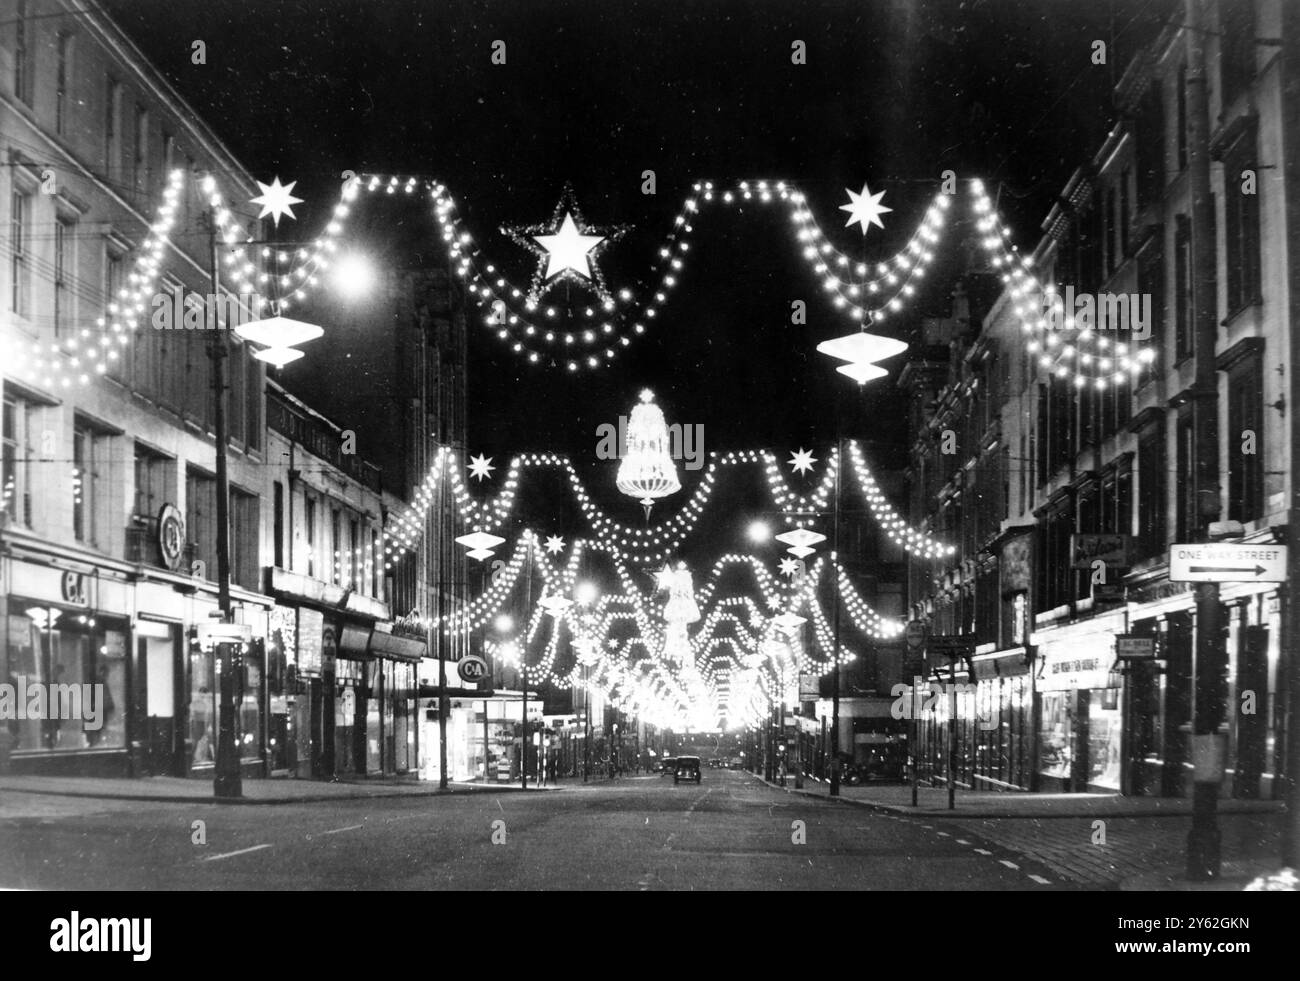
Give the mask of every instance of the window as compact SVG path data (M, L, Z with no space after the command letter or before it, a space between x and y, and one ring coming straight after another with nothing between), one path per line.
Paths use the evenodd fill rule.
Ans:
M164 179L170 179L171 172L176 168L176 147L174 135L163 129L162 136L162 151L163 173Z
M217 575L216 546L216 478L190 467L186 474L186 526L189 543L193 545L196 560L201 563L199 577L207 579L215 579Z
M74 534L77 541L94 546L99 546L101 530L99 512L104 503L103 496L107 474L101 472L107 463L107 438L81 419L74 424L72 485Z
M1189 543L1199 531L1195 507L1195 434L1190 408L1179 413L1176 429L1176 472L1177 484L1176 495L1178 507L1176 525L1176 541Z
M0 511L11 521L25 527L32 527L33 480L39 425L39 408L7 390L3 404L3 471L0 475Z
M1255 74L1255 34L1253 0L1219 0L1220 34L1220 72L1222 103L1225 108L1249 85Z
M106 91L104 134L105 173L110 179L118 173L121 165L121 115L122 85L110 76L107 80Z
M1119 253L1122 259L1128 255L1130 244L1130 195L1131 171L1128 167L1121 172L1119 185L1118 218L1119 242Z
M1119 267L1122 257L1122 248L1121 243L1123 220L1119 205L1118 187L1112 186L1107 190L1105 200L1106 218L1110 225L1106 243L1107 261L1107 272L1112 273Z
M230 571L232 582L250 589L256 589L258 577L258 497L231 486L230 497Z
M172 461L167 457L154 451L142 444L136 442L134 453L134 497L133 514L142 519L155 519L164 505L174 498L170 485Z
M247 378L246 383L248 395L244 410L245 427L244 442L248 450L260 451L262 447L263 421L263 396L266 388L263 375L264 363L248 354L245 347L244 368Z
M284 484L279 481L273 481L273 565L278 568L284 568L284 523L285 513Z
M75 222L60 216L55 222L54 233L54 315L55 333L58 335L75 326L75 302L76 292L71 288L75 275L74 244L76 240Z
M370 568L371 590L371 595L381 599L380 580L381 556L378 531L372 528L370 534L370 548L367 562Z
M132 185L137 192L148 192L150 183L148 160L149 113L147 109L137 104L135 111L134 149L132 171Z
M1187 128L1187 100L1186 96L1187 78L1187 67L1185 63L1178 68L1176 97L1177 109L1176 122L1177 130L1176 134L1177 162L1178 169L1182 171L1187 167L1188 159Z
M1157 80L1148 87L1141 100L1136 128L1137 201L1139 210L1159 200L1163 195L1165 176L1165 127L1164 90Z
M1192 281L1190 220L1184 215L1178 215L1176 219L1175 236L1175 348L1176 362L1191 356L1193 348L1193 285Z
M1145 308L1145 298L1150 297L1150 323L1146 325L1149 332L1150 348L1158 353L1165 347L1164 328L1165 282L1164 254L1158 235L1151 237L1138 253L1137 278L1139 300ZM1152 369L1144 372L1140 384L1156 376L1156 367L1153 362Z
M56 98L56 132L60 135L66 135L67 130L69 103L68 97L71 74L70 66L73 35L67 32L60 32L57 39Z
M305 511L306 541L308 553L307 564L307 576L316 578L319 561L317 555L316 528L316 516L317 504L315 499L309 495L305 498Z
M1139 440L1138 461L1138 554L1144 558L1155 556L1162 551L1167 543L1166 516L1166 450L1165 431L1162 419L1160 424L1146 431Z
M31 209L31 196L21 191L14 191L11 196L10 243L10 281L11 285L10 310L21 316L29 316L30 288L29 278L30 274L28 246L30 239Z
M1228 519L1245 523L1259 519L1264 515L1263 474L1264 462L1263 377L1260 357L1252 356L1235 366L1228 378L1228 421L1227 444L1228 478Z
M332 574L331 579L334 584L341 585L343 581L342 574L342 544L340 511L334 507L331 511L331 542L333 553Z
M28 0L17 0L17 7L14 20L15 30L14 69L14 91L17 98L24 102L31 103L31 69L30 62L31 52L29 46L30 19Z
M1230 316L1246 306L1260 301L1261 276L1259 199L1257 193L1243 192L1244 172L1251 171L1257 173L1252 134L1250 138L1242 137L1224 158L1225 230L1227 285L1227 309Z
M347 571L347 583L350 588L357 589L361 584L360 567L361 563L360 546L360 531L358 521L354 518L349 521L349 548L346 565Z

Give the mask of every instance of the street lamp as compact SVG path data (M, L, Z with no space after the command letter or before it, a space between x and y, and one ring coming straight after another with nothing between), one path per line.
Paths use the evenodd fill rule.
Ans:
M770 540L772 534L770 525L766 522L761 520L755 520L748 525L747 534L750 541L759 544L764 543Z
M337 290L348 300L356 300L368 294L374 285L376 277L374 270L370 263L363 255L354 252L347 255L334 265L332 281Z

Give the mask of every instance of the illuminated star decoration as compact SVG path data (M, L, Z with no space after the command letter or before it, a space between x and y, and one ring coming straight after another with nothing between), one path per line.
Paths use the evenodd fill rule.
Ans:
M491 458L487 458L481 454L471 458L470 472L473 478L480 481L488 477L492 471L497 469L491 465Z
M657 584L657 590L667 590L671 589L674 583L676 574L667 564L656 574Z
M258 186L264 193L251 199L251 203L259 205L261 209L258 219L270 216L277 227L281 215L296 219L291 206L303 202L303 200L292 196L291 192L296 185L296 181L282 186L277 175L269 186L257 180Z
M803 450L802 448L794 453L788 462L794 471L801 474L805 474L812 469L813 464L817 462L811 451Z
M552 554L556 554L564 550L564 540L558 536L549 536L546 541L545 546L546 550Z
M603 301L612 301L597 260L606 247L625 235L630 226L593 227L588 224L576 202L572 188L567 183L550 222L544 225L521 227L502 227L501 231L538 256L539 262L527 299L535 303L543 293L560 282L575 283L592 291Z
M851 213L845 227L850 227L855 223L859 223L865 236L871 224L884 228L879 216L894 210L879 203L885 192L872 195L864 182L863 191L859 195L846 188L851 203L838 209Z
M780 561L779 566L779 573L786 576L794 576L799 570L799 561L792 558L785 558Z

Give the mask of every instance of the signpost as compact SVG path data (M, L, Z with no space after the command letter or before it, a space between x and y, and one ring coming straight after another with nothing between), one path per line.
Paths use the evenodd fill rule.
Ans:
M215 623L199 623L196 628L196 636L200 646L205 646L228 643L241 644L250 641L252 637L252 626L248 624L215 622Z
M1148 636L1122 634L1116 636L1116 655L1118 659L1122 660L1155 659L1155 636Z
M1199 544L1173 544L1169 552L1169 581L1177 582L1286 582L1287 547L1280 545L1253 545L1229 543L1203 543Z

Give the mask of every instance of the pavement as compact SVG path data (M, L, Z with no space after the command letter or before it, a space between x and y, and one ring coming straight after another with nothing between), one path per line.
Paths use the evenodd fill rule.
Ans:
M1240 890L1256 876L1277 871L1283 813L1280 801L1219 801L1225 874L1212 884L1183 879L1185 840L1191 821L1191 801L1106 795L958 792L955 811L948 811L946 790L921 786L914 809L909 786L843 786L840 800L830 799L827 784L805 779L803 789L766 783L748 772L705 769L701 786L678 785L657 775L629 775L617 780L567 780L523 793L517 785L455 783L446 791L409 779L364 779L331 783L285 779L243 781L244 804L279 805L252 809L213 800L210 782L169 778L0 777L0 888L484 888L704 889L930 889Z
M1282 801L1225 799L1218 802L1218 823L1222 838L1222 875L1213 882L1192 882L1185 878L1186 839L1191 827L1192 800L1177 798L1127 797L1119 795L957 791L954 810L949 810L947 788L918 787L917 805L913 807L910 785L841 785L841 801L925 822L922 826L977 837L1042 864L1055 874L1089 888L1131 891L1238 891L1258 876L1278 871L1284 806ZM784 786L768 784L792 794L829 798L829 783L806 778L800 790L791 775Z
M142 802L116 797L89 798L25 793L0 794L0 889L216 890L449 889L539 890L928 890L1077 891L1079 886L997 847L976 851L953 838L938 837L914 821L810 797L793 797L740 772L707 771L701 785L679 784L653 774L564 786L559 792L509 793L492 790L441 795L348 797L327 802L296 801L266 808L230 807L207 800Z

